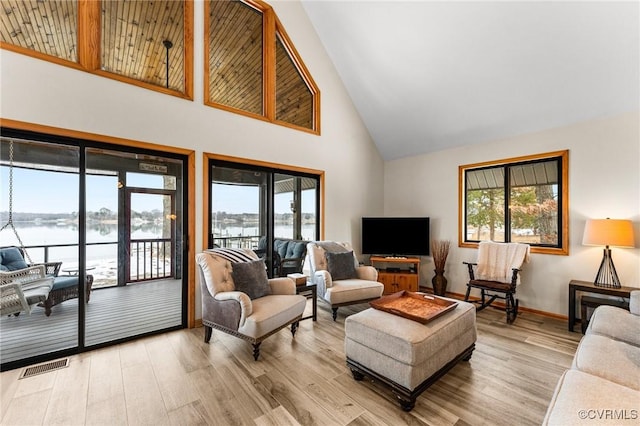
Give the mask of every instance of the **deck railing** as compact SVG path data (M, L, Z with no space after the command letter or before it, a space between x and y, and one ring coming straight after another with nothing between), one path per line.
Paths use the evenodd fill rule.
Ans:
M130 274L127 283L162 278L171 278L175 270L175 260L170 239L136 239L131 241L130 250ZM87 243L87 264L93 267L90 273L94 274L94 288L117 285L117 269L122 263L117 257L117 241ZM72 243L68 244L30 245L24 247L34 263L60 261L59 257L55 255L55 250L67 250L74 247L78 248L78 244ZM107 246L114 245L113 258L109 259L102 258L97 262L91 260L90 248L97 246ZM103 269L115 268L116 272L101 277L99 272L93 270L99 266ZM62 271L68 267L63 262ZM70 270L78 264L71 264Z
M261 236L239 236L217 237L214 236L213 239L215 246L225 248L241 248L256 249L260 240Z
M171 245L171 238L165 239L141 239L131 240L130 262L131 260L129 282L134 282L155 279L173 277L173 269L174 262Z

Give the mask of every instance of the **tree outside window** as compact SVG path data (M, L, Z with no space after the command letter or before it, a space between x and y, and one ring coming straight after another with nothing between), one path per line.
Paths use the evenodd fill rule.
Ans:
M561 254L566 254L568 213L567 204L568 193L567 188L567 151L482 164L464 166L460 166L461 192L461 230L460 245L470 247L476 246L479 241L488 240L503 242L519 242L531 244L533 251Z

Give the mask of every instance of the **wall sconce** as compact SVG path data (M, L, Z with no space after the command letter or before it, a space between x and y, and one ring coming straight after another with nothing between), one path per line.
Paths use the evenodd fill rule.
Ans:
M598 272L594 281L594 285L602 287L607 287L620 288L621 284L613 263L609 246L626 247L635 248L633 226L630 220L608 219L591 219L587 220L584 231L583 240L583 245L590 245L605 246L602 260Z

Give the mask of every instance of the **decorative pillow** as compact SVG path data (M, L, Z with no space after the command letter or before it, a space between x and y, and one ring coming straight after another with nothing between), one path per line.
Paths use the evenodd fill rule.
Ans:
M326 251L327 265L327 269L331 276L332 280L336 280L356 278L357 276L355 266L353 251L335 253Z
M235 286L235 290L246 293L250 299L256 299L271 294L264 260L260 259L252 261L232 263L232 275Z
M0 250L0 262L3 266L2 271L16 271L29 267L20 251L17 247L5 247Z

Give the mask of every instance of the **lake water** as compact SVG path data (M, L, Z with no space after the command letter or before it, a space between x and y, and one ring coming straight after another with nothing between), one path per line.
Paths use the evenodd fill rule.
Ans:
M49 223L45 224L36 224L31 223L14 223L15 226L24 246L36 246L66 244L78 245L78 229L76 225L62 224L58 225ZM110 242L114 244L87 246L87 262L88 266L99 263L117 259L117 224L98 224L100 225L87 227L87 243ZM77 265L78 253L78 246L69 247L50 247L49 252L49 260L66 262L63 267ZM162 231L160 226L149 224L136 227L132 234L132 239L160 238ZM247 227L227 226L222 229L221 236L258 236L258 227ZM0 234L0 246L20 245L11 228L6 228ZM275 236L282 238L292 238L292 231L290 226L283 225L275 227ZM33 262L42 262L44 258L44 253L41 247L27 250ZM302 226L303 238L309 240L315 239L315 227L312 223Z

